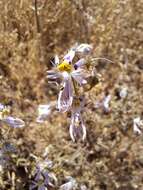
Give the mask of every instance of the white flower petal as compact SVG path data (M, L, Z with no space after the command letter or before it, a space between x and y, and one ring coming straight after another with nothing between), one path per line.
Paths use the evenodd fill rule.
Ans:
M57 55L55 55L54 62L56 66L60 63L59 58Z
M111 100L111 95L107 95L104 99L103 102L103 106L104 110L108 112L110 110L109 105L109 104Z
M61 74L57 71L53 70L49 70L48 72L47 70L47 78L52 80L61 78Z
M82 129L83 133L82 138L83 142L86 138L86 136L87 134L85 125L82 123Z
M74 68L76 69L80 68L85 65L85 59L81 59L74 64Z
M60 186L60 190L72 190L77 187L77 183L75 179L69 176L69 181Z
M72 104L73 97L72 84L70 79L66 81L65 80L63 87L64 85L64 89L59 92L58 100L58 104L57 107L60 112L65 112L69 110Z
M141 117L136 117L135 119L134 117L133 124L133 129L134 133L139 134L139 135L143 133L142 132L140 128L141 128L142 125L143 127L143 121L139 118Z
M22 120L18 118L10 117L12 116L8 116L4 118L3 121L10 126L14 128L21 128L25 126L25 122Z
M86 128L84 124L80 113L74 112L76 113L72 113L71 123L69 129L70 136L73 141L74 143L77 138L82 138L83 142L86 138Z
M74 125L75 124L71 123L69 129L70 136L73 142L75 142L74 131Z
M0 103L0 110L1 112L4 108L4 105Z
M86 71L82 69L78 69L74 71L73 71L71 75L72 75L72 77L76 80L78 84L82 85L87 83L88 82L84 79L87 77L85 72Z

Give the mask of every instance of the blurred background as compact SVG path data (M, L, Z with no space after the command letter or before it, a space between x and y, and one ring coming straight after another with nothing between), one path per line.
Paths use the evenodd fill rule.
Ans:
M41 158L46 149L48 159L52 160L54 166L53 170L58 180L56 186L48 189L58 189L64 183L67 176L71 176L76 180L78 185L72 189L82 190L83 185L88 190L143 190L143 141L142 136L137 136L133 130L133 122L134 118L139 117L143 118L143 28L143 0L41 0L37 0L37 12L35 8L35 0L0 0L0 103L12 106L12 114L24 120L26 124L25 128L10 131L4 140L13 143L17 150L10 158L10 164L2 169L0 179L0 190L19 190L28 189L32 174L33 161L31 158L31 154ZM89 101L89 106L85 109L84 118L86 124L88 136L85 142L72 143L68 131L69 122L66 114L53 112L42 125L35 122L37 115L36 111L39 104L47 104L57 99L57 90L55 86L49 85L46 79L46 71L52 67L50 61L56 53L62 57L75 43L88 43L93 45L92 57L103 57L112 60L113 63L103 60L96 61L95 67L98 73L102 75L103 80L100 90L95 87L88 93L86 93L86 97ZM104 98L107 94L111 94L110 112L106 113L101 109L96 109L95 103ZM1 125L0 136L3 136L3 130L7 131L9 127ZM122 89L126 89L125 96L121 97L120 93Z

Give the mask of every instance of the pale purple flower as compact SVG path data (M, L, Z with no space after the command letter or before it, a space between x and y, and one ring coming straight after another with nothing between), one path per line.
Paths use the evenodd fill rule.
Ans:
M22 120L18 118L15 118L11 116L5 116L2 120L2 121L11 127L16 128L21 128L25 126L25 122Z
M82 138L83 142L85 140L86 136L86 128L83 121L82 117L81 112L84 106L83 100L80 101L79 98L75 98L73 104L71 111L72 112L71 117L71 123L69 129L70 135L72 140L75 142L75 140L79 139L77 138Z
M72 104L73 98L73 89L72 84L70 78L66 78L68 79L64 80L63 84L63 88L64 89L60 90L59 94L58 99L57 107L60 112L64 112L68 111Z
M17 128L21 128L25 126L25 122L22 120L18 118L15 118L11 116L9 116L10 110L9 106L5 106L1 104L0 105L0 121L1 121L10 126L10 127Z
M30 190L32 190L36 188L38 188L38 190L47 190L48 185L49 186L52 186L53 188L54 184L50 181L55 181L56 183L57 179L53 173L47 171L49 170L46 170L50 167L51 167L52 162L48 160L42 162L38 162L37 167L36 165L35 176L34 181L32 181L32 183L30 185Z
M55 57L54 66L56 68L51 71L47 71L48 73L47 79L54 81L61 80L61 89L59 93L57 107L60 112L65 112L69 110L72 104L73 98L73 80L75 80L77 84L81 86L87 82L86 79L89 76L87 71L85 71L82 67L85 63L84 59L81 59L78 61L73 65L71 63L75 55L75 51L74 50L70 50L67 55L64 56L64 61L61 63L59 63L59 60L57 56Z

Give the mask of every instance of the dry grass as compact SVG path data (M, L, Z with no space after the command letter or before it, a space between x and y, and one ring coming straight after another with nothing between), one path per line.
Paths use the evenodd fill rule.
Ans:
M35 20L35 14L31 7L33 1L25 0L0 0L0 7L0 102L8 104L12 102L13 113L26 121L26 128L10 132L8 140L13 142L18 150L17 154L13 155L10 165L5 169L0 177L0 190L24 190L28 189L32 169L33 161L30 157L31 153L41 157L46 147L48 147L48 157L52 160L55 165L53 170L58 178L58 184L55 189L58 189L68 175L75 177L79 184L85 184L88 190L142 190L143 186L143 174L142 170L143 164L143 146L142 137L137 137L133 134L132 127L132 120L137 116L143 117L142 105L143 105L143 39L143 4L142 0L108 0L104 1L92 0L47 0L41 10L39 10L40 33L37 33L37 28ZM88 134L87 142L74 144L70 140L67 126L70 124L66 120L66 116L59 113L53 113L45 124L40 125L35 123L37 105L41 103L46 103L51 100L55 100L57 93L56 89L48 85L46 79L46 70L51 67L50 60L55 53L62 55L76 42L88 42L94 45L93 57L105 57L112 60L115 63L108 63L104 61L98 61L96 65L97 71L103 76L102 89L100 93L97 93L97 87L93 88L90 93L86 93L87 101L91 104L86 109L85 117ZM112 95L111 110L110 114L104 114L102 111L93 109L93 104L101 98L107 91ZM117 98L117 90L125 86L128 90L128 96L124 101Z

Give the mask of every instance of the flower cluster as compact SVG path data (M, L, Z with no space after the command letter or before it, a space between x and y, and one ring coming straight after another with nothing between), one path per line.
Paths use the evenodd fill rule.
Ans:
M30 185L30 190L32 190L36 188L39 190L46 190L48 186L54 187L53 181L55 184L57 181L57 179L55 175L53 174L55 173L49 172L49 170L52 166L52 162L50 160L46 160L44 161L38 161L36 165L36 168L34 172L34 179Z
M57 103L57 108L60 112L64 112L71 111L71 122L69 130L70 131L70 135L73 141L75 141L78 137L82 137L83 141L86 137L86 128L83 121L81 113L84 107L84 103L83 94L80 94L79 89L86 84L91 74L89 72L86 68L86 59L85 57L91 52L92 48L92 46L88 44L79 44L81 45L77 45L70 50L69 51L64 57L62 61L60 62L59 58L56 54L54 61L55 62L52 62L54 68L51 70L47 71L48 75L47 76L49 82L53 82L57 84L60 88ZM79 57L81 58L74 63L73 62L75 58L75 57Z

